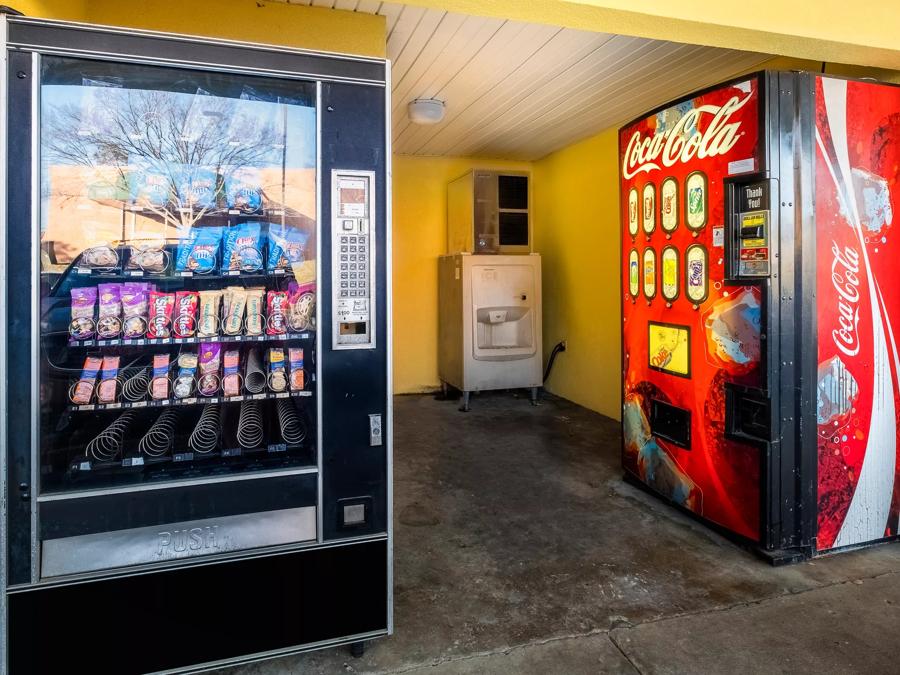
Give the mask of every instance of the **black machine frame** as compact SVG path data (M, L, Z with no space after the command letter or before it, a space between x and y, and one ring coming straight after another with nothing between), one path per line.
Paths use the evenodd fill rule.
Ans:
M95 672L142 672L174 669L202 669L342 644L360 643L393 632L391 318L390 71L387 60L29 18L1 14L0 135L4 141L0 166L0 362L0 490L0 672L46 672L81 662ZM317 281L316 381L318 409L316 466L305 470L249 473L223 482L207 476L143 488L94 490L84 494L40 495L36 450L37 306L38 250L35 229L39 199L37 75L46 54L314 82L317 90L317 232L324 233L333 221L331 174L343 170L373 176L373 307L372 349L332 349L332 246L330 236L318 236ZM136 525L157 528L198 517L212 519L299 506L315 506L315 539L44 578L40 565L42 538L48 534L45 515L74 510L67 534L97 531L96 518L109 530ZM363 522L343 522L339 511L348 505L365 507ZM103 623L102 635L88 638L87 617ZM156 645L142 626L156 626L166 638ZM31 411L16 424L8 423L10 411ZM378 443L372 442L372 417L379 418ZM116 511L127 511L134 521L108 517Z

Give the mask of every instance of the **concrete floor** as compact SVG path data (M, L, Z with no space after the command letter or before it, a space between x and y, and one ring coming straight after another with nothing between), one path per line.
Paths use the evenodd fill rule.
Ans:
M620 479L618 423L563 400L551 398L535 409L524 399L501 393L474 397L472 413L458 413L456 404L422 396L397 397L395 411L395 636L374 642L362 658L351 659L345 647L246 666L233 673L426 673L437 675L488 673L898 673L895 642L900 621L900 545L893 544L775 569Z

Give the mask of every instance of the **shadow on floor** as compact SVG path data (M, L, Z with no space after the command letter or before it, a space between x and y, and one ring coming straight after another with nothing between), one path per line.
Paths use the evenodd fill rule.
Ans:
M832 592L835 585L892 574L900 568L900 547L890 545L776 569L620 479L620 424L562 399L549 397L537 408L507 392L474 397L471 413L457 412L458 402L439 401L429 396L402 396L395 399L395 636L374 642L363 657L352 660L345 647L251 665L232 672L251 673L405 672L439 664L431 673L546 672L716 672L753 671L738 652L725 650L730 636L722 633L726 614L752 609L756 603L806 597L807 592ZM707 640L681 626L699 620ZM769 640L745 646L765 654ZM665 635L678 636L684 632L676 650ZM891 654L893 639L885 639L882 652ZM884 624L898 625L894 608ZM868 672L877 672L877 662L867 661ZM787 617L795 608L783 608L777 615Z

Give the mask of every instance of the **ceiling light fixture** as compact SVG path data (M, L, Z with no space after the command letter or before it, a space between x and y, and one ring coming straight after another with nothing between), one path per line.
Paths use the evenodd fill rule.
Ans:
M410 121L416 124L427 125L437 124L443 120L445 113L445 103L439 100L430 98L428 99L415 99L408 104L408 114Z

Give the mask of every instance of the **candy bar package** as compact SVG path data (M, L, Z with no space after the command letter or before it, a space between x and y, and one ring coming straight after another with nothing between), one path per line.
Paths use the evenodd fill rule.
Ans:
M175 301L175 294L150 291L149 311L147 337L153 339L170 337L172 332L172 318Z
M288 293L284 291L269 290L267 294L267 324L266 333L270 335L281 335L287 332Z
M188 230L186 237L180 239L176 252L175 268L177 272L184 272L189 271L199 274L205 274L216 271L218 252L222 235L222 228L218 226L192 227Z
M261 227L259 222L250 221L232 225L225 229L223 237L223 259L222 266L223 270L253 272L262 269Z
M121 284L109 283L111 284L99 284L97 288L99 299L99 316L97 324L97 335L103 339L109 339L118 337L122 331L122 313Z
M290 385L291 391L302 391L304 388L304 350L301 348L289 348L290 380Z
M228 209L240 211L241 213L248 214L258 213L262 207L262 198L261 179L258 171L246 169L237 169L225 180L226 201Z
M156 354L153 358L153 365L152 378L150 384L150 393L152 398L156 400L161 400L169 398L169 378L170 358L168 354Z
M203 337L215 337L218 333L219 321L219 313L222 297L222 291L218 290L211 290L207 291L199 291L199 297L200 307L197 331L198 336Z
M184 165L178 173L177 186L178 197L182 206L197 209L209 210L216 206L218 187L218 177L216 173L207 169L190 165Z
M286 390L287 386L287 376L283 349L279 348L271 348L269 351L269 386L272 391L277 392L282 392Z
M97 398L99 403L111 403L115 402L117 393L117 379L120 362L120 356L104 356L102 360L102 368L100 382L97 391Z
M303 331L309 329L315 314L316 284L312 283L299 284L293 280L288 287L288 323L291 331Z
M226 293L227 300L223 324L223 333L227 335L236 335L240 334L243 326L244 313L247 299L247 292L242 288L235 288Z
M123 334L125 338L131 339L143 337L148 329L147 319L149 307L149 301L150 285L146 283L135 283L125 282L120 289L120 299L122 304L123 318Z
M286 224L269 223L267 239L268 245L268 256L266 268L269 271L290 269L292 265L301 263L305 257L305 249L309 234Z
M96 380L103 361L102 357L96 356L88 356L85 360L80 379L75 384L70 393L70 397L73 403L77 405L84 405L89 403L93 395Z
M77 340L84 340L93 336L95 327L94 315L98 292L97 287L71 288L71 322L69 328L70 335Z
M199 294L195 291L178 291L175 295L175 315L173 327L173 333L176 338L188 338L195 336L197 325L197 311L199 303Z
M229 350L224 353L224 362L222 384L223 392L225 396L235 396L240 394L241 385L239 350Z
M248 288L246 291L246 319L245 323L247 335L256 336L263 334L263 326L262 309L265 292L265 288Z
M197 354L190 352L182 352L178 357L176 362L178 369L173 388L174 396L180 399L188 397L193 393L194 385L194 380L198 364L198 358Z
M218 391L220 382L219 373L221 362L221 346L217 343L204 343L200 345L198 390L204 396L212 396Z

